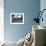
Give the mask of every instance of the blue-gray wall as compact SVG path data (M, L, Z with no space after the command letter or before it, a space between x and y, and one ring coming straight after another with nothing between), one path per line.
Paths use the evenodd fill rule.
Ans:
M4 36L5 40L10 41L16 41L23 37L30 31L31 31L32 26L32 22L34 18L35 16L36 18L36 12L38 12L40 8L40 0L4 0L4 32L5 38ZM24 24L16 25L18 24L12 25L14 24L10 24L10 13L13 12L17 13L15 12L19 13L17 12L24 13Z

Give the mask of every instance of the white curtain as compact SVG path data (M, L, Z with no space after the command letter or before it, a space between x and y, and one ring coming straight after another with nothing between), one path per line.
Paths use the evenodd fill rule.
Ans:
M4 0L0 0L0 42L3 42L4 40Z

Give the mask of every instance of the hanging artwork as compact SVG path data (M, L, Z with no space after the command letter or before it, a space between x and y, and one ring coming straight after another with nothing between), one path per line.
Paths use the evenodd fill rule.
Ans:
M24 24L24 13L10 13L10 24Z

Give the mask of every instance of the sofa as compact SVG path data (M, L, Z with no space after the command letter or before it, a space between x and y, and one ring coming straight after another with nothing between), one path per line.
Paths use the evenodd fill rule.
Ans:
M46 28L45 28L42 26L38 25L34 25L33 27L32 25L32 32L34 40L33 41L31 45L32 46L46 46ZM20 40L21 40L21 39L20 38Z
M46 46L46 28L45 28L42 26L38 25L34 25L33 27L32 25L32 33L34 36L34 43L33 41L32 46Z

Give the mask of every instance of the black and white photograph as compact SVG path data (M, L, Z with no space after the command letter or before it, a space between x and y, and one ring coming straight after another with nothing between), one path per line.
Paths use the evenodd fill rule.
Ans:
M10 24L24 24L24 13L10 13Z

